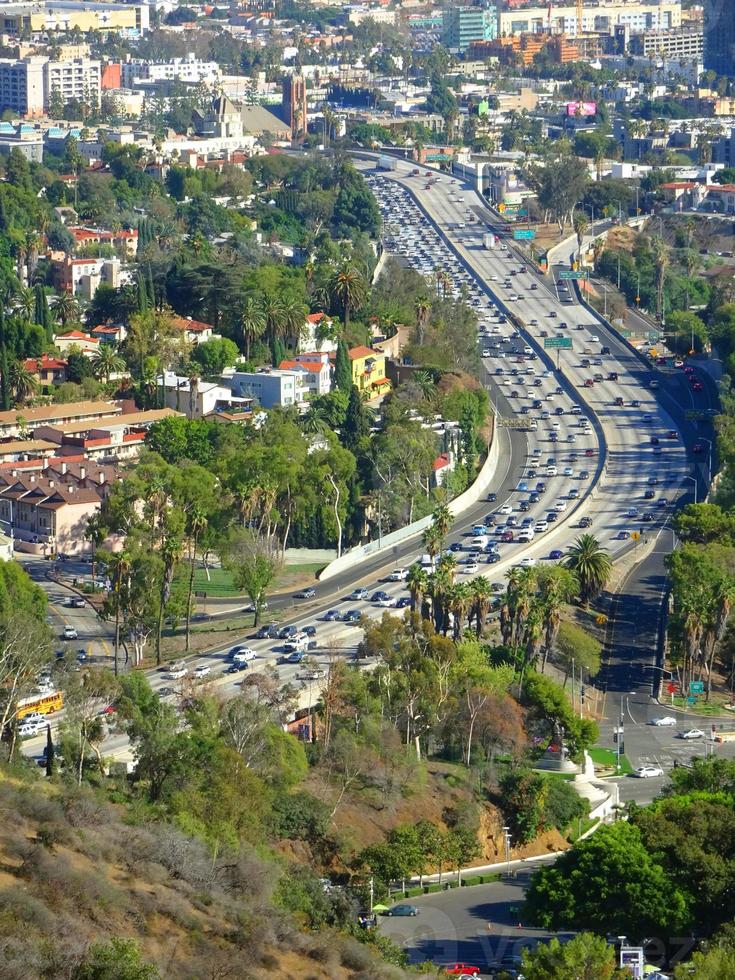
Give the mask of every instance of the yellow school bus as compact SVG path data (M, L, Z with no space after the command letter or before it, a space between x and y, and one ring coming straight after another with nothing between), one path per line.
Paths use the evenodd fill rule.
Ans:
M16 718L19 720L29 714L36 712L43 714L48 714L60 710L63 706L63 695L61 691L57 691L52 693L29 698L22 699L18 702L18 706L16 712Z

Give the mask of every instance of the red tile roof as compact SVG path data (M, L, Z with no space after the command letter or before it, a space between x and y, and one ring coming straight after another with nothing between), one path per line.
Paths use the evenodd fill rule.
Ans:
M202 332L214 329L212 325L199 321L184 317L172 317L171 322L174 328L185 331L198 332Z
M450 465L450 461L447 454L442 454L437 457L432 465L432 470L436 472Z
M61 370L67 367L67 361L63 359L51 357L44 354L41 358L29 358L24 361L25 368L30 372L46 370Z
M316 312L318 313L311 314L306 317L307 321L313 324L319 324L323 319L327 319L325 312Z
M348 350L348 356L350 360L352 360L369 357L382 356L380 353L366 346L357 346Z
M308 372L317 374L320 373L324 366L323 362L312 362L289 360L283 360L279 365L279 369L284 370L292 370L300 368Z

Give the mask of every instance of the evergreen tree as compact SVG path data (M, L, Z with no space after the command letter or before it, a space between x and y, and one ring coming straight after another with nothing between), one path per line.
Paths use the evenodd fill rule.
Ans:
M146 283L141 273L139 274L136 281L136 288L138 309L138 313L142 315L146 313L148 308Z
M147 269L147 288L148 304L149 308L155 310L156 308L156 296L155 287L151 265L149 262Z
M51 777L55 771L55 749L50 725L47 725L46 761L46 765L45 769L47 777Z
M270 347L271 345L272 365L277 368L281 362L286 358L286 349L283 340L279 337L272 337Z
M11 408L9 373L9 365L7 351L5 328L4 313L0 305L0 410L7 411Z
M34 322L43 328L50 343L53 342L53 335L51 319L49 311L47 296L43 286L39 283L34 287L35 299L35 303Z
M370 425L362 398L358 388L353 384L350 390L348 405L344 423L341 430L343 446L355 453L361 440L369 435Z
M350 393L353 386L352 381L352 372L348 354L348 349L345 341L341 339L338 344L335 361L335 368L334 379L335 387L346 394Z

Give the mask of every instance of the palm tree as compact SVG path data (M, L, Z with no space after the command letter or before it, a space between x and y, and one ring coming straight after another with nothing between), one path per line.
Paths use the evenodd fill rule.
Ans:
M436 562L436 557L441 550L441 534L435 526L431 525L424 530L422 537L422 543L425 550L431 559L432 567L434 567Z
M26 323L32 323L35 314L36 304L36 295L34 289L30 287L21 287L17 294L16 309L20 314Z
M286 310L283 300L279 297L272 294L266 294L263 301L262 309L265 321L265 329L269 340L271 341L277 337L283 336L286 328Z
M570 548L568 553L564 560L564 565L575 574L579 583L580 598L585 607L592 597L600 592L604 587L609 579L612 569L612 563L609 553L601 547L597 539L591 534L585 534L580 536Z
M69 321L76 320L79 315L79 307L77 301L71 293L64 292L57 297L53 307L54 312L61 324L65 329Z
M458 642L461 637L464 620L473 602L473 594L471 589L469 583L458 583L453 585L447 597L448 610L452 614L453 620L453 639Z
M295 299L291 298L286 298L283 303L283 324L284 335L294 342L294 346L298 346L298 342L305 328L306 319L305 321L306 314L305 307Z
M112 374L118 373L124 370L126 365L123 358L111 344L100 344L92 359L92 371L95 377L99 380L103 380L108 383Z
M419 346L423 345L425 337L425 331L431 307L430 301L425 295L421 295L415 300L414 308L416 319L416 338Z
M245 345L245 353L246 359L250 360L251 345L262 336L266 328L266 317L262 306L254 297L250 296L245 299L240 315L240 328Z
M561 610L564 604L570 602L579 591L579 583L574 573L561 565L556 565L539 572L540 597L539 597L544 625L543 656L541 671L544 671L548 656L556 641L561 621Z
M367 286L363 275L349 260L345 260L337 269L329 282L330 295L338 302L342 309L345 328L349 327L351 310L361 305L365 300L367 293Z
M581 251L585 233L589 225L587 216L584 212L576 211L573 217L573 226L576 234L578 247L578 258L581 258Z
M440 504L434 511L432 517L432 527L436 528L440 536L440 547L441 547L451 527L454 520L453 516L449 508L446 504Z
M427 573L419 563L415 563L410 566L408 576L406 582L409 592L411 601L411 613L417 612L422 613L423 599L427 592L429 584L429 578Z
M470 618L474 618L476 633L478 640L482 635L493 596L493 592L489 581L484 575L480 575L470 583L470 588L472 596L472 604Z
M430 402L434 400L437 394L435 376L431 371L424 369L415 372L411 379L412 383L421 391L421 395L426 401Z
M38 386L36 378L28 369L22 361L15 361L11 364L9 373L10 379L10 385L16 401L21 402L26 401L36 393Z

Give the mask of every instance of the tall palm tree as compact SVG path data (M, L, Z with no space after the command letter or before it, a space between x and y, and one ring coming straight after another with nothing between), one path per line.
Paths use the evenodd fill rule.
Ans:
M304 305L292 298L286 298L283 303L283 327L284 335L297 346L300 338L305 328L306 320L306 311Z
M408 576L406 582L411 601L411 613L417 612L422 613L423 600L428 590L429 584L429 578L427 573L419 563L415 563L410 566Z
M432 515L432 527L436 528L440 538L440 547L443 546L444 541L453 523L454 518L449 508L446 504L440 504L434 511Z
M245 356L249 361L250 357L251 345L262 336L266 328L266 316L262 306L254 297L250 296L245 299L240 315L240 328L245 345Z
M463 582L453 585L448 597L448 608L452 615L453 619L453 637L455 641L459 641L461 637L464 621L471 606L473 601L473 594L471 589L469 583Z
M540 590L539 599L544 626L542 673L544 670L548 656L556 641L561 621L561 611L564 605L572 600L579 590L579 584L575 574L567 568L557 565L541 570L538 575Z
M10 366L10 385L17 402L23 402L29 399L36 393L38 386L36 378L28 369L22 361L14 361Z
M112 374L119 373L125 369L125 362L123 358L111 344L105 343L100 344L92 359L92 371L94 376L99 380L103 380L108 383Z
M575 574L579 583L580 599L585 606L589 604L590 599L601 591L609 579L612 569L612 562L609 553L601 547L597 539L591 534L585 534L580 536L570 548L563 564Z
M358 268L346 259L337 269L329 281L330 294L338 302L342 309L345 328L349 327L351 311L363 303L367 294L367 286L363 275Z
M425 332L431 307L430 301L424 294L416 298L414 305L414 309L416 318L416 338L419 346L423 345L425 337Z
M537 573L535 568L529 568L513 567L507 574L508 583L506 593L506 604L508 612L508 638L503 641L519 647L523 636L527 618L530 612L537 589Z
M586 233L589 223L587 216L583 211L575 211L573 218L573 226L576 234L578 247L578 257L581 258L581 251L585 233Z
M475 622L476 635L479 639L482 636L492 601L493 595L491 584L484 575L480 575L470 583L470 588L472 596L471 617Z
M278 296L271 294L266 294L264 298L262 308L265 321L265 327L269 342L278 337L283 336L286 328L286 311L283 300Z
M432 563L433 568L435 564L437 555L441 552L441 535L437 528L431 525L424 530L422 537L422 544Z

